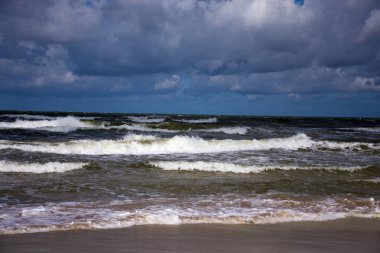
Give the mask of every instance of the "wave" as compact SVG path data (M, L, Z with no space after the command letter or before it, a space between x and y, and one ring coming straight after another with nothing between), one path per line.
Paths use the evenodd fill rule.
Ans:
M205 129L189 125L172 126L179 123L168 122L162 125L162 124L151 126L142 123L160 123L165 122L166 118L140 117L133 116L127 117L131 120L143 124L129 124L122 122L109 122L93 121L94 117L76 117L72 116L60 117L56 117L40 115L16 114L6 114L2 116L18 118L13 122L0 122L0 129L33 129L52 132L62 132L66 133L82 129L123 129L132 131L151 132L177 133L183 131L221 132L227 134L238 134L242 135L246 134L249 129L248 127L226 127ZM206 119L206 121L210 121L210 119ZM198 120L194 120L199 124Z
M352 128L352 130L354 130L364 132L368 132L379 133L380 131L380 127L372 127L374 128L368 127L362 127L358 128Z
M232 134L230 135L236 134L243 135L247 133L250 128L248 127L221 127L221 128L203 129L197 131L208 132L221 132L227 134Z
M360 179L354 180L352 181L364 182L368 182L378 184L380 184L380 178L378 177L379 178L365 179Z
M190 126L185 129L186 125L179 129L171 129L172 125L163 125L162 127L159 125L155 127L150 127L144 124L126 124L122 122L113 126L111 122L92 121L90 117L76 117L72 116L60 117L54 117L39 115L21 115L16 121L12 122L0 122L0 129L33 129L52 132L62 132L66 133L82 129L123 129L132 131L151 132L177 133L181 131L192 131L215 132L222 132L228 134L237 134L244 135L250 129L246 127L227 127L207 129L197 129L193 130ZM155 118L133 117L135 122L140 122L159 123L166 120L163 118ZM19 118L32 119L39 119L37 120L29 120L19 119Z
M2 206L2 213L0 217L0 234L9 234L42 232L62 230L122 228L136 225L159 224L171 225L211 223L216 224L261 224L303 221L321 221L353 217L370 218L380 218L380 203L373 198L357 198L348 196L344 199L337 197L329 197L318 199L312 199L298 198L290 195L282 199L271 197L261 196L245 197L229 194L230 195L206 196L179 200L167 199L157 199L150 203L144 202L145 208L137 208L142 202L127 200L122 200L106 202L78 202L48 203L36 205L22 205Z
M34 173L38 174L47 173L62 173L83 168L85 166L89 164L85 163L69 163L51 162L42 164L38 163L23 163L7 161L0 161L0 172L26 173Z
M156 132L171 133L175 133L179 132L178 130L174 130L155 128L151 128L147 126L140 124L132 124L134 125L122 124L124 125L116 126L101 127L99 128L108 129L123 129L132 131L149 132Z
M217 123L218 121L219 120L215 117L211 117L213 118L201 119L175 119L174 121L186 123Z
M152 136L128 134L122 140L79 140L64 142L48 143L50 142L35 142L31 143L25 142L0 141L0 149L16 149L31 152L38 152L62 154L102 155L138 155L161 154L190 153L190 154L203 153L212 153L242 151L270 150L275 149L291 150L308 149L316 150L321 149L341 150L350 149L366 150L369 149L379 149L379 146L371 143L347 142L317 141L313 140L305 134L299 134L289 137L279 138L244 140L234 140L230 139L218 140L206 140L198 137L180 136L177 135L170 138L164 138Z
M165 118L160 118L145 116L146 117L142 116L139 117L135 116L131 116L127 118L134 122L141 123L158 123L163 122L167 119Z
M181 129L177 130L164 128L159 128L159 126L154 128L139 124L127 125L129 124L122 124L124 125L106 127L104 128L110 129L115 128L120 129L124 129L133 131L154 132L174 133L183 132L188 132L192 131L197 132L219 132L232 135L236 134L241 135L243 135L247 133L250 128L248 127L223 127L219 128L203 129L191 129L190 126L187 130Z
M275 166L248 166L228 163L214 162L210 162L198 161L194 162L180 161L156 161L154 162L149 162L149 165L165 170L173 170L196 171L219 172L246 173L259 173L264 171L277 170L318 170L341 171L347 171L351 172L367 168L368 167L327 167L305 166L285 166L281 165Z
M43 115L39 115L21 114L2 114L4 115L0 115L1 117L16 118L28 119L45 120L51 120L56 119L56 117Z
M85 128L94 127L91 125L81 121L81 118L70 116L60 117L53 119L48 120L46 119L29 121L31 120L22 120L18 119L14 122L0 122L0 128L5 129L35 129L47 131L58 132L68 132L77 130L79 128Z
M96 118L97 117L88 116L82 117L84 116L79 117L73 116L52 116L42 115L24 114L2 114L0 117L16 118L23 119L42 120L54 120L58 118L69 117L75 117L79 119L87 120L91 120Z

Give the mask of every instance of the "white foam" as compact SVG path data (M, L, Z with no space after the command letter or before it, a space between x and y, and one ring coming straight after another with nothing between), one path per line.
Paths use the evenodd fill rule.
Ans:
M229 163L213 162L195 161L197 162L177 161L156 161L154 162L149 162L150 165L164 170L175 170L196 171L219 172L245 173L259 173L265 171L273 170L277 169L282 170L320 170L343 171L356 171L367 167L326 167L304 166L285 166L281 165L277 166L247 166Z
M38 216L46 212L47 210L46 208L42 206L38 206L38 207L26 209L23 209L20 214L21 217L28 218L35 216Z
M125 136L124 136L123 140L125 141L136 142L134 141L143 142L153 141L157 140L157 137L153 135L145 135L133 134L129 134Z
M247 133L250 128L248 127L226 127L207 129L201 129L193 130L190 128L187 130L172 130L161 128L151 128L145 125L139 124L127 125L129 124L123 124L125 125L115 126L110 126L105 128L110 129L115 128L120 129L124 129L133 131L154 132L174 133L190 131L201 132L221 132L227 134L232 134L230 135L236 134L243 135Z
M164 129L154 128L150 128L144 125L140 124L135 124L131 125L125 124L123 125L118 126L114 126L104 127L107 129L124 129L132 131L152 132L157 132L172 133L176 133L180 131Z
M355 130L364 132L368 132L379 133L380 131L380 127L361 127L359 128L353 128L353 130Z
M320 221L352 217L371 218L380 218L379 201L372 198L357 198L352 195L322 198L312 199L289 195L284 198L278 198L268 195L245 197L229 194L227 195L214 195L185 199L156 199L146 207L135 209L139 202L134 202L128 207L131 202L127 200L127 206L122 200L102 203L90 202L70 202L37 204L37 205L30 204L2 206L2 212L6 215L0 224L0 234L8 234L42 232L58 230L85 229L102 229L127 227L136 225L157 224L175 225L184 224L216 223L223 224L260 224L301 221Z
M147 117L140 116L142 117L132 116L131 116L127 118L131 119L130 120L135 122L142 123L158 123L163 122L167 119L165 118L160 118L145 116Z
M290 137L279 138L244 140L233 140L229 139L221 140L206 140L198 137L180 136L176 136L169 138L165 138L155 137L148 142L136 139L137 135L133 135L135 139L130 139L128 134L123 140L78 140L74 141L53 143L43 142L25 143L6 141L0 141L0 149L6 149L11 148L31 152L37 152L65 154L102 155L111 155L115 154L134 155L163 154L186 153L194 154L199 153L212 153L251 150L262 150L281 149L285 150L314 149L324 148L331 149L344 149L355 148L360 149L361 145L365 145L369 148L374 149L380 148L374 144L358 143L345 143L325 141L314 141L304 134L298 134Z
M221 128L203 129L197 131L210 132L221 132L227 134L232 134L230 135L236 134L243 135L247 133L250 128L248 127L221 127Z
M180 119L174 120L174 121L186 123L196 123L194 124L201 123L214 123L218 122L218 119L215 117L211 117L213 118L201 119Z
M35 120L31 121L27 120L22 120L18 119L14 122L0 122L0 128L7 129L36 129L48 131L61 132L66 132L73 131L79 128L87 128L92 126L83 122L79 118L71 116L64 117L59 117L55 119L47 120L48 119L40 120Z
M0 160L0 172L4 172L25 173L34 173L38 174L45 173L62 173L83 168L88 163L69 163L51 162L42 164L38 163L23 163L7 161L2 160L1 162Z
M370 182L378 184L380 183L380 179L379 177L377 178L367 179L363 179L353 180L355 181L366 182Z

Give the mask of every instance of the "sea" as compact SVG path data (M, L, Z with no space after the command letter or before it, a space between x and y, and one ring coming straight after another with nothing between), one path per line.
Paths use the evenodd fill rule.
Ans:
M321 221L354 217L380 219L380 119L368 118L259 117L245 116L135 114L38 112L0 111L0 234L12 234L67 230L120 228L138 225L164 224L169 225L194 224L261 224L285 222Z

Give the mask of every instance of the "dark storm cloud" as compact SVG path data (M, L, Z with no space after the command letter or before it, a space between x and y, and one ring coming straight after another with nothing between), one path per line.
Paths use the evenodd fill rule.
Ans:
M192 95L214 92L229 92L247 94L297 93L360 92L380 92L380 52L380 2L376 0L350 0L308 1L278 0L258 0L212 1L182 0L71 1L0 1L0 88L2 92L14 93L29 92L59 92L81 94L158 94L180 91ZM190 84L184 87L183 80L188 80Z

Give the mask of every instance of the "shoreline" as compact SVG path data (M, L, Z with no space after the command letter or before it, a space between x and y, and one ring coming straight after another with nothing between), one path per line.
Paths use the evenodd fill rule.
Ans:
M0 235L0 249L1 253L12 252L139 252L346 252L380 252L380 219L348 218L339 220L303 222L291 222L271 224L224 225L220 224L149 225L143 225L114 229L86 230L74 230L4 235Z

